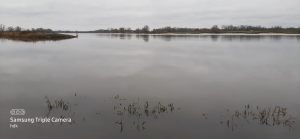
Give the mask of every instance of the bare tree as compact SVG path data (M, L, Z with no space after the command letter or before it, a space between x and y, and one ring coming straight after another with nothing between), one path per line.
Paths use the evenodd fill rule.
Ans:
M5 30L5 25L1 24L0 25L0 32L4 32Z
M22 30L22 28L18 26L16 27L15 27L14 31L17 32L21 32Z
M211 28L211 32L214 33L220 33L221 31L217 25L215 25Z
M125 29L126 28L123 27L119 28L119 33L125 33Z
M9 32L13 32L14 31L14 27L10 26L7 28L8 33Z
M142 33L149 33L150 31L150 29L148 25L145 25L142 29Z

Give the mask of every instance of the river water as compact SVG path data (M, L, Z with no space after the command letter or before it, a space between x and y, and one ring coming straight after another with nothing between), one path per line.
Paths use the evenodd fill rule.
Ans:
M79 34L79 38L61 41L27 42L0 40L0 138L9 139L29 138L34 139L67 139L97 138L110 139L197 139L201 138L210 139L300 139L300 36L267 36L245 35L173 35L169 36L159 35L88 34ZM10 118L55 118L68 119L72 121L44 123L14 122ZM11 109L24 109L27 114L18 116L10 114ZM18 129L10 126L17 125Z

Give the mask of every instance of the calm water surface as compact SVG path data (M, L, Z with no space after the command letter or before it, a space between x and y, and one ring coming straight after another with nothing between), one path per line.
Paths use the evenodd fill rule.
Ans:
M113 139L137 139L141 138L148 139L217 139L221 138L230 139L300 139L300 37L292 36L161 36L145 36L110 34L80 34L78 39L53 42L17 42L0 39L0 138L7 139L31 138L36 139L42 138L46 139L63 138L80 139L85 138L94 139L98 138ZM26 115L18 117L72 117L72 123L38 123L34 124L26 123L18 124L19 128L15 129L9 128L10 120L10 109L21 108L26 110Z

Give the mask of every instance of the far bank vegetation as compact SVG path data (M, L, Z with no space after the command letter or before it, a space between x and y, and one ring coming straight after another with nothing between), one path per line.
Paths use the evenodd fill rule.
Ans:
M173 27L169 26L165 27L150 29L149 25L145 25L144 27L135 29L129 28L124 27L118 28L100 29L92 31L78 31L81 33L126 33L147 34L166 34L170 33L177 34L193 34L212 33L216 34L225 33L239 33L250 34L271 33L294 34L300 34L300 27L296 28L297 27L283 27L279 26L267 27L259 26L241 25L237 26L231 25L227 25L219 26L215 25L210 28L199 28L179 27ZM79 32L77 31L57 31L60 32L66 33L70 33Z
M25 41L40 41L53 40L57 40L68 39L76 37L76 36L64 34L60 34L55 32L50 29L38 28L35 29L35 28L28 30L30 29L24 29L18 26L17 27L13 27L11 26L7 27L4 25L0 24L0 38L7 39Z

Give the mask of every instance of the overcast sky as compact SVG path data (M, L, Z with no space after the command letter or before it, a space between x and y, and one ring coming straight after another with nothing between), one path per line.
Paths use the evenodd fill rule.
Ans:
M41 27L56 29L85 30L90 30L102 28L118 27L122 26L136 28L147 24L152 28L166 26L189 27L210 27L213 25L229 25L227 24L239 25L243 24L252 25L275 26L275 25L286 26L293 26L300 27L300 0L80 0L0 0L0 24L17 26L18 25L26 28Z

